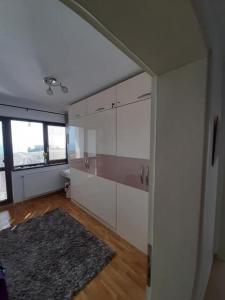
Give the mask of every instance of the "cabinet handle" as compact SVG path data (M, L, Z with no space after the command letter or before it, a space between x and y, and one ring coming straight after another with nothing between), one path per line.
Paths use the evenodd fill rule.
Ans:
M85 168L87 168L87 158L85 158L84 161Z
M141 99L143 98L151 95L150 91L149 93L146 93L141 95L136 98Z
M89 160L86 158L85 157L84 162L85 168L88 169L90 168Z
M97 108L95 111L97 112L105 109L104 107L99 107L101 108Z
M146 184L148 187L149 183L149 167L147 167L146 170Z
M144 182L144 166L142 166L140 172L140 180L143 185Z

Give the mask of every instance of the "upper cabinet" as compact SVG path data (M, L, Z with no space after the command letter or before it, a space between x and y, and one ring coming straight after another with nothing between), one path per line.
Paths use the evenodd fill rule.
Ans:
M146 73L142 73L129 79L112 87L102 91L96 94L74 104L70 106L69 111L69 121L71 124L75 120L85 116L95 114L95 113L122 106L131 103L151 98L151 76Z
M117 106L121 106L132 102L140 101L151 97L151 76L146 73L142 73L121 83L116 86L117 90Z
M110 88L103 91L88 98L87 99L87 113L90 114L91 114L102 111L112 108L113 103L116 103L116 87L114 86Z
M71 105L69 109L69 121L74 120L81 117L85 116L87 113L87 99L80 101Z
M117 155L119 156L135 158L149 159L150 153L150 119L151 103L150 99L146 99L146 100L117 108Z

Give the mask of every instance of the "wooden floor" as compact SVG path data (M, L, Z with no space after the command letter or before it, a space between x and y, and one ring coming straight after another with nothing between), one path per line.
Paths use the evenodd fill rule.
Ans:
M65 198L64 194L55 194L53 195L26 201L22 203L0 207L0 211L8 211L10 215L12 224L15 225L22 222L26 219L35 217L53 209L60 207L67 211L72 216L82 223L86 228L92 232L99 238L103 240L113 248L117 254L109 264L105 267L101 273L96 276L76 297L76 300L109 300L113 299L126 300L144 300L145 298L146 275L147 259L145 255L114 233L83 211L71 201Z

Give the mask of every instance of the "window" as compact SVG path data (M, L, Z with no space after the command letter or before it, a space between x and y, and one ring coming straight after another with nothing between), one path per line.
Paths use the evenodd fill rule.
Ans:
M12 120L11 123L12 140L13 154L13 162L15 167L18 166L35 165L44 163L44 149L43 128L43 124L36 122L20 121Z
M66 136L65 127L61 126L56 126L48 125L48 146L49 162L54 161L65 160L66 158Z
M42 165L46 165L65 162L67 161L66 142L66 133L65 126L61 125L54 125L44 122L27 121L17 120L11 120L12 147L13 151L13 164L15 168L25 167L29 167Z
M5 171L0 171L0 202L3 201L5 201L7 198L7 191L6 180Z

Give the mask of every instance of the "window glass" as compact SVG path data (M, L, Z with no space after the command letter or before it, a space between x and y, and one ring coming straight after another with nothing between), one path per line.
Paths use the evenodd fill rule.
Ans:
M13 154L13 158L14 166L21 166L37 164L44 164L44 147L43 128L43 124L36 122L22 121L12 120L11 123L12 140Z
M66 159L66 131L65 127L61 126L56 126L48 125L48 142L49 150L48 148L49 154L49 161L64 160Z
M7 195L6 182L5 171L0 171L0 202L6 200L7 200Z

